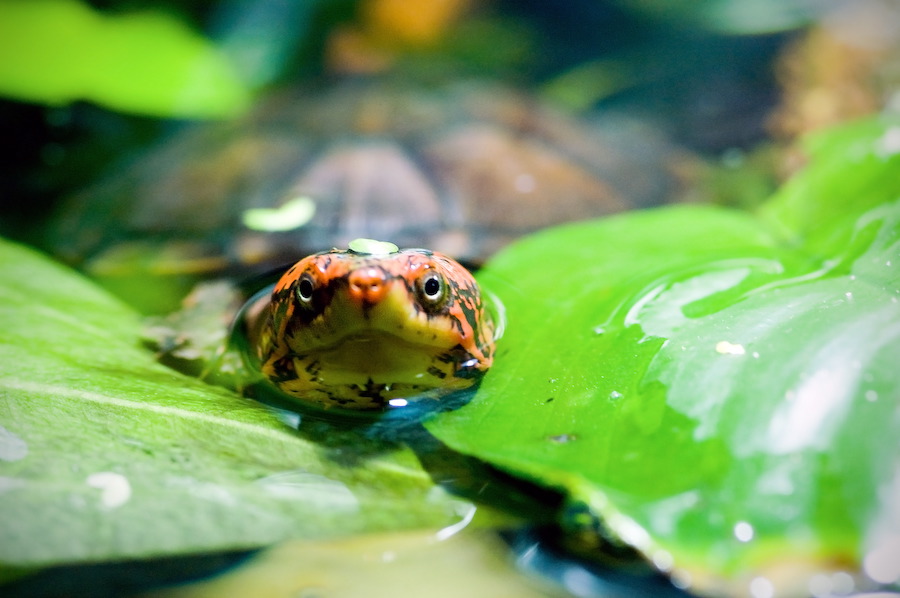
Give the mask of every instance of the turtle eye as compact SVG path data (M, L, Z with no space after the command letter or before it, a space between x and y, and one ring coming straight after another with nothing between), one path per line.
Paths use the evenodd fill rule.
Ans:
M308 274L303 274L297 285L296 294L301 303L307 306L311 305L315 288L315 284L313 278Z
M442 306L445 301L447 293L447 283L441 275L433 270L428 270L418 279L416 286L420 301L427 309L434 310Z

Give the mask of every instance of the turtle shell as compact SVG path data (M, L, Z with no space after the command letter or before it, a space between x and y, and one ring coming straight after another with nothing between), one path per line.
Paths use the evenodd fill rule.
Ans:
M216 272L229 265L293 261L302 254L345 244L356 237L388 239L400 245L428 247L467 260L479 260L521 234L552 224L604 215L629 208L653 205L671 199L677 187L674 169L681 155L656 134L623 121L601 122L573 118L546 106L532 96L498 85L462 83L426 88L371 80L351 81L320 88L281 91L263 99L251 113L236 121L188 127L174 134L160 146L116 169L115 174L64 202L49 243L69 262L106 267L135 248L166 262L170 272ZM247 211L262 208L277 211L302 197L312 217L289 231L254 230L245 224Z

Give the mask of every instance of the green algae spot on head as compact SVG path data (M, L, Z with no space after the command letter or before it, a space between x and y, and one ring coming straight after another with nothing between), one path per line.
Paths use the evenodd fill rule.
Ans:
M393 243L364 238L358 238L353 240L348 244L348 248L351 252L359 254L365 254L377 256L387 255L399 252L398 246Z

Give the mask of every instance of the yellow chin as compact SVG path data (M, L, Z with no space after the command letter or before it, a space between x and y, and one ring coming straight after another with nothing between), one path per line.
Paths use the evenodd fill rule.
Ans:
M287 341L293 361L294 378L277 382L279 390L308 402L317 403L324 407L346 407L356 409L382 409L393 399L416 399L470 386L474 379L455 377L459 364L447 354L461 343L458 334L449 318L432 317L416 311L405 288L391 288L383 300L367 309L353 302L345 295L334 297L323 317L289 336Z
M297 378L279 383L282 391L307 401L318 403L323 407L342 406L360 409L385 407L388 401L401 398L412 399L428 396L429 391L440 388L441 392L468 387L474 380L454 377L455 365L435 359L444 351L409 342L394 335L380 332L363 335L355 335L326 350L320 350L303 358L293 358Z
M434 376L427 373L438 352L429 350L429 347L412 343L390 334L376 332L371 334L354 336L346 339L338 345L328 350L319 351L315 356L323 368L319 378L322 383L336 385L365 383L369 379L378 384L395 383L417 384L426 383Z

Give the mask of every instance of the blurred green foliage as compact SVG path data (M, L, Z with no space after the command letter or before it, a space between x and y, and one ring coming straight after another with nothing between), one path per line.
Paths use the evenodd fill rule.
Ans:
M8 0L0 3L0 94L14 99L51 105L64 105L77 100L86 100L120 111L164 117L199 118L224 117L241 112L249 103L249 93L216 46L172 15L154 10L111 15L101 13L76 0Z

